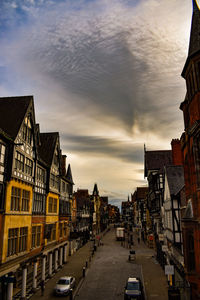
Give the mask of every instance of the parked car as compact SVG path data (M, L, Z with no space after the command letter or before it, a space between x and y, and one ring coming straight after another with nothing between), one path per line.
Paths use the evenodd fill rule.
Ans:
M143 295L142 286L141 282L139 278L128 278L125 288L124 293L124 300L141 300L143 299Z
M57 295L68 295L70 291L70 289L73 289L75 285L75 278L73 277L67 276L63 276L65 277L61 277L58 281L54 289L54 293Z

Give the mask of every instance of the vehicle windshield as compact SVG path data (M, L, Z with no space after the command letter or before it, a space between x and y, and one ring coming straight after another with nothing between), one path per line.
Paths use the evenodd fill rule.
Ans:
M65 279L60 279L58 282L58 284L69 285L70 281L69 283L69 280Z
M139 282L128 282L127 285L127 290L139 290L140 288Z

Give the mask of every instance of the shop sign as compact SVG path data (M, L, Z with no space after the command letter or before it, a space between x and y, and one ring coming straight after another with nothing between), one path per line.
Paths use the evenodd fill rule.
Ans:
M174 265L165 265L165 275L174 275Z

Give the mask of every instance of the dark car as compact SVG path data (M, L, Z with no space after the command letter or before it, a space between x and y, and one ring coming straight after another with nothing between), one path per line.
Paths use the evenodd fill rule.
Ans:
M139 278L137 278L130 277L127 281L124 292L124 300L141 300L143 299L142 292L142 286L141 282Z

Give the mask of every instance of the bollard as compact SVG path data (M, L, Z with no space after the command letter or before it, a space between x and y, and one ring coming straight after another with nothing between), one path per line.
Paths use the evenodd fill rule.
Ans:
M70 289L69 298L69 300L73 300L73 291L74 290Z
M88 261L86 261L85 266L87 269L88 265Z
M83 267L82 274L83 272L83 277L85 277L85 267Z

